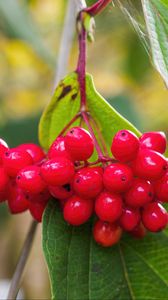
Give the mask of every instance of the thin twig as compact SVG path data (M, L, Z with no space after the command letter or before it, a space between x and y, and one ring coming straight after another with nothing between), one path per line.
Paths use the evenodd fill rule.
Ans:
M20 286L21 281L25 266L31 249L35 234L37 226L38 223L36 221L32 221L31 225L29 230L20 256L14 273L11 283L7 298L7 300L12 300L16 299Z

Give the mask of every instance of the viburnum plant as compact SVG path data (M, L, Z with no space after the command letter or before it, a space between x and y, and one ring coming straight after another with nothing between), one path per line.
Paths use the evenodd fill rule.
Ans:
M106 300L113 299L147 299L165 299L165 294L168 290L168 271L163 258L168 258L166 233L158 233L165 229L168 223L168 214L164 205L168 200L168 161L164 155L167 144L166 135L162 132L149 132L141 134L136 128L114 110L96 91L91 76L86 73L86 46L87 38L93 40L93 17L99 13L109 4L110 0L99 0L93 5L80 11L77 17L77 30L79 42L79 56L76 70L64 78L58 85L51 101L42 116L39 128L39 137L42 148L32 143L20 145L16 148L10 149L4 141L0 139L0 197L1 201L7 200L10 211L14 214L29 210L35 220L41 222L43 216L43 247L50 275L53 299L71 299L75 300L100 299ZM164 14L163 7L168 2L160 1L156 4L154 0L150 2L142 1L149 32L152 25L148 20L149 12L156 22L162 22L154 14L153 8L155 4L160 13ZM155 63L156 61L155 50L151 36L151 42ZM163 65L157 64L157 68L163 71ZM168 68L165 62L164 76ZM157 54L164 55L163 51Z

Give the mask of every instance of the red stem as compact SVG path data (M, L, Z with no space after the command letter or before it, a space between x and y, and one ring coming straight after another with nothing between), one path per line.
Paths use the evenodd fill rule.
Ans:
M111 2L113 1L111 0L98 0L96 3L89 7L84 10L86 12L90 14L88 15L95 16L104 10L107 5Z
M81 115L81 112L78 112L70 121L63 129L59 134L58 136L62 136L69 128Z

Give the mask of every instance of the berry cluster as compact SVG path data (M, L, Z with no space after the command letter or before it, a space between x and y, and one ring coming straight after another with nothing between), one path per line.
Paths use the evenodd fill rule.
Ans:
M78 226L88 221L94 212L98 219L95 223L93 229L93 234L95 241L105 247L111 246L119 241L123 231L129 232L133 236L138 238L142 237L146 234L146 230L153 232L157 232L164 229L168 222L168 215L166 210L161 203L168 202L168 164L166 159L163 155L166 149L166 136L161 132L154 132L144 133L139 139L133 132L126 130L121 130L114 136L111 147L113 158L103 156L94 163L89 163L88 160L92 155L94 151L94 144L93 139L89 132L80 127L72 127L63 137L62 135L56 138L46 155L40 147L34 144L24 144L10 150L4 140L0 140L0 201L7 199L11 213L18 213L29 209L31 214L37 221L41 221L42 215L48 201L51 196L59 201L63 212L64 219L71 225Z

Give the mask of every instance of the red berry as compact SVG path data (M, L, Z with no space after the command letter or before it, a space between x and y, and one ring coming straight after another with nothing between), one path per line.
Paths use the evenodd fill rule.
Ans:
M133 237L139 239L144 238L144 236L145 236L147 232L146 229L142 223L140 222L141 223L137 225L130 233Z
M145 149L141 149L143 150L140 150L135 160L132 164L133 170L135 175L141 178L148 180L156 180L161 178L164 174L167 169L167 163L165 158L160 154L159 153L152 150Z
M93 140L89 132L82 128L78 127L73 127L75 128L71 128L67 133L65 137L65 145L66 149L70 154L72 158L72 159L81 161L86 160L91 157L92 153L93 155L94 147Z
M142 213L142 221L144 225L146 228L147 229L152 232L156 232L164 229L168 223L167 212L164 207L160 204L156 202L154 202L147 204L144 208L144 209Z
M106 189L111 192L121 193L126 191L131 185L133 178L133 174L131 169L127 166L123 164L117 163L115 163L108 166L107 167L104 172L103 178L103 182Z
M159 201L164 202L168 202L168 172L166 172L166 174L160 179L154 183L154 187L155 193Z
M144 133L140 138L140 147L144 149L148 148L149 149L156 151L160 153L164 153L166 149L166 145L167 141L164 132L146 132L148 133Z
M30 193L37 194L45 190L46 188L46 184L42 178L40 172L41 168L35 165L33 165L24 168L19 172L16 178L17 185L22 189Z
M57 199L60 200L64 200L72 196L73 195L73 191L70 184L66 184L62 186L49 186L49 190L52 196Z
M130 189L129 190L125 195L124 200L125 198L125 202L128 206L135 207L140 207L153 200L154 194L153 188L151 183L150 182L143 179L135 178Z
M3 162L4 168L8 175L12 177L15 177L20 170L27 166L32 164L33 162L33 160L31 156L25 151L14 148L14 149L9 150L6 152L5 153L3 157Z
M128 130L121 130L117 132L113 139L111 147L111 151L114 157L118 160L122 162L127 162L131 161L135 158L139 148L139 140L136 135L132 132Z
M103 181L102 177L98 171L94 168L90 168L88 167L82 169L76 173L73 182L73 188L76 193L80 196L86 198L93 198L95 197L102 191L103 187Z
M119 242L120 239L122 234L122 229L117 224L109 223L99 220L94 224L93 230L93 234L95 241L99 244L104 247L109 247Z
M140 217L140 213L138 209L131 208L125 207L123 210L122 214L119 221L120 226L124 229L123 230L127 231L131 231L139 224L141 216Z
M42 221L42 217L47 204L48 203L44 203L36 202L35 203L31 202L29 205L29 209L32 216L37 222L41 222Z
M3 167L0 167L0 192L4 192L7 187L8 181L9 183L9 178L6 173Z
M29 207L29 202L26 198L26 196L22 189L19 188L13 180L11 183L10 181L8 192L8 203L9 209L12 214L15 214L20 213L26 211Z
M48 154L49 159L55 158L62 157L62 156L68 158L66 159L71 159L70 156L70 155L66 149L65 148L65 137L61 136L60 136L58 137L57 137L55 141L52 144L49 149Z
M122 199L118 194L114 194L106 192L102 192L98 197L96 200L95 205L95 211L97 215L102 221L113 222L115 221L121 216L122 212Z
M26 197L27 200L32 203L41 203L46 204L49 200L51 197L51 196L48 190L47 189L43 191L38 194L25 193Z
M2 159L5 152L9 150L7 149L9 149L7 144L4 140L0 138L0 164L2 164Z
M43 164L41 167L41 174L43 178L48 185L53 185L51 186L58 185L64 185L70 182L72 179L74 175L74 167L73 163L69 160L63 157L58 157L60 158L54 158L43 163Z
M37 163L41 161L45 158L45 154L42 148L39 146L33 143L25 143L27 144L22 144L17 147L17 149L19 149L27 152L32 158L34 163Z
M93 201L89 199L83 199L77 196L73 196L67 200L64 207L63 212L64 218L69 224L73 225L78 226L88 221L89 218L91 217L93 209Z

